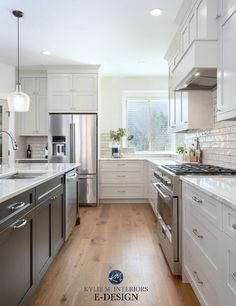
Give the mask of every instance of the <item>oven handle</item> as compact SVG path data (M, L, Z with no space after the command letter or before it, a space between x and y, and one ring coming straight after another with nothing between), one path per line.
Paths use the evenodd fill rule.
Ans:
M160 183L152 183L153 187L158 191L161 197L165 200L165 199L169 199L171 197L168 195L164 194L162 190L160 189L161 185Z

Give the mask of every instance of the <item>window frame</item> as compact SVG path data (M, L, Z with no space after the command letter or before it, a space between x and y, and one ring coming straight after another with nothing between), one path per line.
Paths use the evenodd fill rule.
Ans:
M168 91L166 90L161 90L157 91L125 91L123 92L122 105L122 127L126 129L127 129L128 125L128 117L127 113L128 101L137 101L141 100L150 102L151 101L161 101L165 100L167 104L168 116L168 123L169 121L169 100ZM152 151L150 150L151 144L149 141L149 149L146 151L139 151L135 153L138 154L158 154L173 153L173 149L175 145L175 137L171 136L171 151ZM125 137L122 141L123 146L127 147L127 140ZM149 140L150 138L150 134L148 138ZM142 103L142 101L139 102Z

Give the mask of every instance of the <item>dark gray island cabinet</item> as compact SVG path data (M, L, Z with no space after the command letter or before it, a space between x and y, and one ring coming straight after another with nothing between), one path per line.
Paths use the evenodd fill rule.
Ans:
M64 214L65 210L64 205L64 176L60 175L30 190L8 200L0 204L0 306L9 306L24 305L43 276L64 242Z

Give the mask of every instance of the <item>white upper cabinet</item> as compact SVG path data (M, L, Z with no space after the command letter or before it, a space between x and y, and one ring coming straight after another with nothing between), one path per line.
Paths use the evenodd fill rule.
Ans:
M236 63L235 59L236 49L236 6L233 8L228 10L228 13L226 13L220 18L219 23L219 33L218 52L219 56L218 61L218 79L217 102L217 120L229 120L236 119L236 104L235 95L236 73ZM229 8L229 3L234 2L236 1L227 1Z
M173 133L180 133L189 130L203 128L212 128L213 124L213 112L212 93L208 91L201 91L179 92L175 92L170 89L169 109L169 131Z
M49 112L97 112L98 106L98 78L97 73L79 73L75 72L63 73L54 71L52 72L48 71L48 92L49 108Z
M206 39L207 37L207 5L206 1L201 1L198 6L196 10L197 20L197 35L198 39Z
M47 136L48 132L48 122L47 99L47 77L22 77L21 80L22 88L23 92L27 93L30 97L30 107L29 112L19 113L19 135L24 136Z

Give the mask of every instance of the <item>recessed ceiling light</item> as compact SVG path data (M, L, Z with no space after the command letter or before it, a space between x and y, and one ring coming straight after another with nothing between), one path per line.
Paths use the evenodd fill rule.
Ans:
M189 85L185 83L183 86L185 88Z
M195 74L196 77L200 75L200 72L198 72L196 73Z
M163 11L161 9L157 8L156 9L152 9L150 12L150 15L153 16L160 16L161 15Z
M140 61L138 62L140 65L144 65L146 63L144 61Z
M51 52L47 50L41 52L43 53L41 54L46 55L51 55Z

